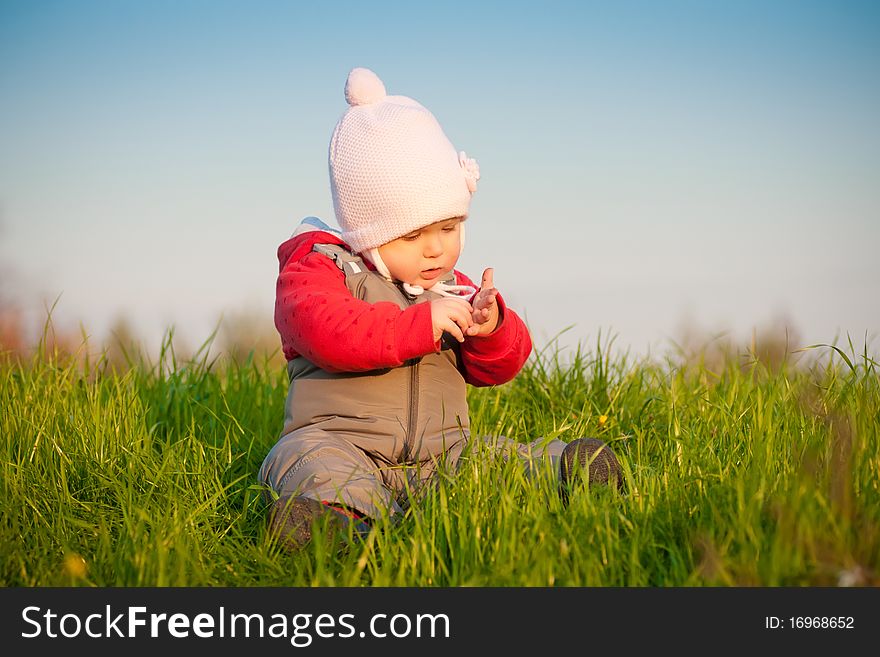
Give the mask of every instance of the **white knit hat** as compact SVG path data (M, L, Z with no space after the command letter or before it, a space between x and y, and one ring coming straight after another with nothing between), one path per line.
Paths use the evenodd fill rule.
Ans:
M457 153L434 116L411 97L386 95L385 86L375 73L365 68L355 68L348 74L344 95L350 106L335 127L329 147L329 168L335 213L345 241L358 253L386 243L432 223L454 217L466 217L479 174L478 164L463 152Z

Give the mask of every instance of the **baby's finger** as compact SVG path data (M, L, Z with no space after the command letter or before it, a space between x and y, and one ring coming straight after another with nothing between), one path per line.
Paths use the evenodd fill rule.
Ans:
M461 327L462 331L465 331L470 328L473 324L473 316L469 314L467 315L454 318L457 325Z
M481 291L475 299L474 302L474 308L479 309L484 307L489 306L495 301L495 295L489 290L485 291Z
M462 342L464 341L464 336L461 329L459 327L454 321L448 321L442 329L447 332L453 336L457 341Z
M494 275L494 268L488 268L484 270L482 278L481 289L485 289L494 287L493 277Z
M468 308L457 308L448 315L454 321L465 328L471 324L474 310L469 305Z

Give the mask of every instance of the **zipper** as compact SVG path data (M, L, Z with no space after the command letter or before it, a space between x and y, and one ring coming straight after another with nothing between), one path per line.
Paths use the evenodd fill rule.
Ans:
M415 358L413 363L410 367L409 417L402 455L402 460L406 461L410 459L414 452L416 431L418 427L418 409L419 387L418 374L419 362Z
M418 426L418 413L419 385L418 372L420 359L414 358L410 362L408 422L404 439L404 443L399 461L405 463L413 457L416 439L416 434ZM395 287L405 300L408 306L414 305L415 297L410 295L397 284Z

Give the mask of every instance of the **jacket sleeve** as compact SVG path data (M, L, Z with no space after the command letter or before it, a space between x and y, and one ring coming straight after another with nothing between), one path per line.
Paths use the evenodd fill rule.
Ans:
M501 384L513 379L521 369L531 353L532 342L526 325L515 312L507 308L500 294L495 297L499 307L499 319L495 330L490 335L479 337L467 337L461 348L461 358L464 377L467 382L477 387ZM459 284L480 288L462 273L456 272Z
M299 353L323 369L332 372L365 371L399 366L409 359L422 356L438 349L434 342L429 304L417 304L403 310L391 302L368 303L354 297L346 287L344 275L330 258L318 253L310 253L298 261L287 263L281 270L277 281L275 321L288 360Z

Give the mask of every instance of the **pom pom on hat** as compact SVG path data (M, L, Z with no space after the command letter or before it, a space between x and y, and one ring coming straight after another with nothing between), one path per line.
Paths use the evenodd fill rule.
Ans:
M345 87L345 98L350 106L368 105L381 101L386 97L386 89L380 78L371 70L364 68L354 68L349 74Z

